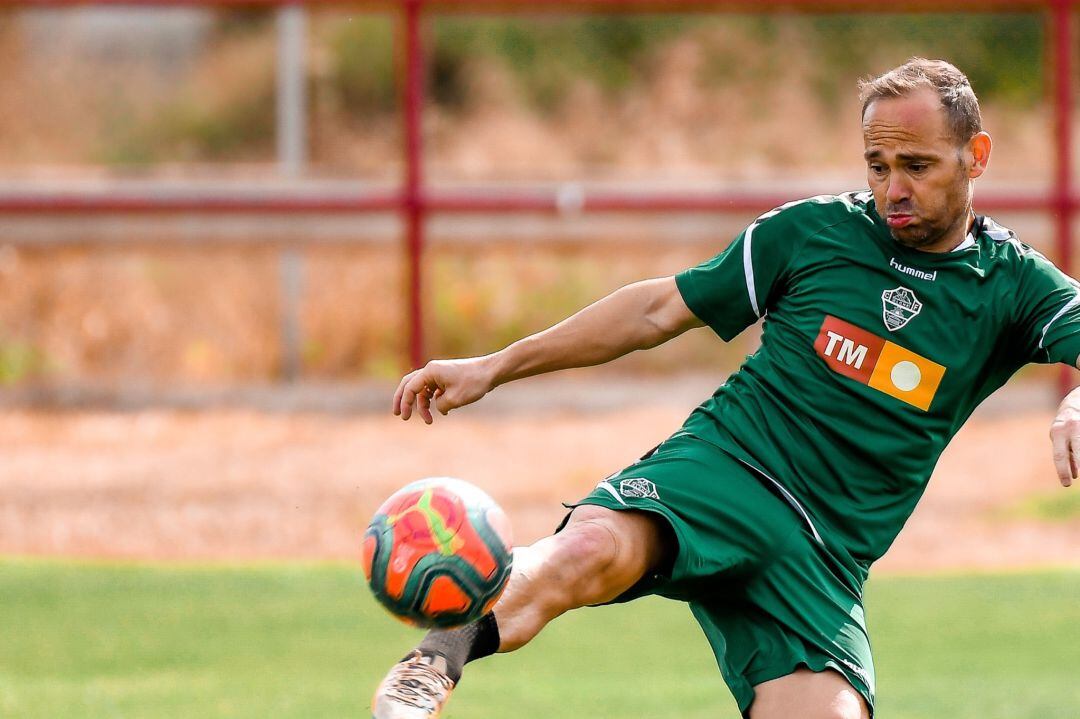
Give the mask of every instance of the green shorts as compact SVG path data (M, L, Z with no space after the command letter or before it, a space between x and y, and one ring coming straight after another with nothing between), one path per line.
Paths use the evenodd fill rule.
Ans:
M875 683L869 640L865 624L860 580L822 543L815 529L768 479L714 445L684 433L678 433L637 462L599 483L593 492L568 508L588 503L616 510L641 510L661 515L670 524L679 547L671 567L644 580L614 601L623 602L653 594L687 602L710 643L724 679L745 716L754 698L754 685L790 674L802 666L818 672L831 669L841 673L866 700L873 715Z

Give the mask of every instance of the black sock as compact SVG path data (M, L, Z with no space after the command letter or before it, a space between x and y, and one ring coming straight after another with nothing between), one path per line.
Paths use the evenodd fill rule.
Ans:
M494 654L498 649L500 642L499 632L494 614L490 612L478 620L462 627L448 630L431 630L416 648L423 654L435 654L444 658L446 662L446 673L456 684L460 679L464 665L468 662Z

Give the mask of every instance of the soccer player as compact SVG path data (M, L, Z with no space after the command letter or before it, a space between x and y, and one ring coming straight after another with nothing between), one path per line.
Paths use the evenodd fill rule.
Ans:
M605 479L575 506L554 535L515 551L512 577L492 613L464 628L431 632L381 683L372 702L376 719L436 718L468 661L525 646L549 622L570 609L655 594L687 602L712 646L724 680L748 719L863 719L873 714L876 683L861 599L870 565L885 553L913 510L944 447L978 404L1027 362L1076 364L1080 349L1080 296L1076 283L1007 229L972 211L973 181L984 173L992 150L975 95L964 74L949 63L916 58L861 85L863 134L869 190L795 201L760 216L717 257L674 276L631 283L553 327L484 357L432 362L402 378L393 401L393 413L432 422L431 404L442 414L475 401L505 382L560 369L601 364L638 349L654 347L693 328L708 326L725 341L764 318L760 349L665 442L625 469ZM1064 399L1050 432L1059 481L1068 487L1080 467L1080 390Z

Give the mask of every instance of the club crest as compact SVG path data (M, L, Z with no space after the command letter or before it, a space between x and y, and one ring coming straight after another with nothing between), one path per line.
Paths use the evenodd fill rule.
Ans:
M898 287L893 289L882 292L883 320L888 330L894 331L903 327L921 311L923 305L909 288Z
M642 478L622 479L619 485L619 491L623 496L633 498L644 498L659 499L658 494L654 483L649 480Z

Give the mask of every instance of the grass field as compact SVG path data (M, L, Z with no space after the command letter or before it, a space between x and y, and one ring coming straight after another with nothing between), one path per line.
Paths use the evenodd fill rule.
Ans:
M371 600L355 567L319 565L271 565L254 567L124 566L46 561L0 560L0 716L15 719L173 718L366 717L370 692L388 665L416 640L419 634L392 621ZM879 717L886 719L1074 719L1080 715L1080 572L874 579L869 586L867 603L879 674ZM706 645L684 605L646 599L633 605L579 611L561 619L525 651L472 665L447 714L451 718L651 717L730 719L737 717Z

